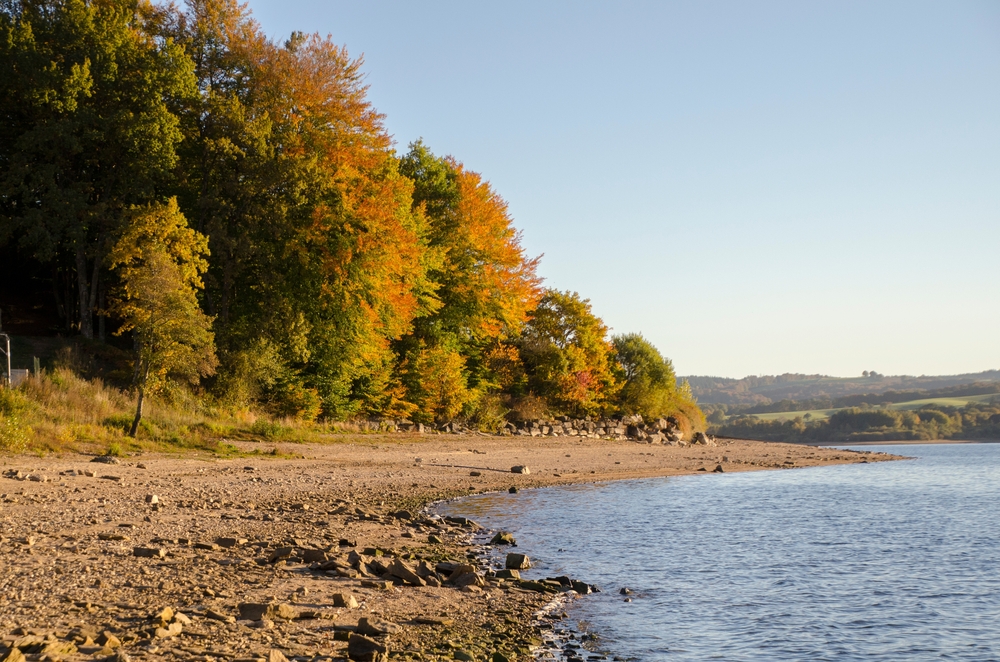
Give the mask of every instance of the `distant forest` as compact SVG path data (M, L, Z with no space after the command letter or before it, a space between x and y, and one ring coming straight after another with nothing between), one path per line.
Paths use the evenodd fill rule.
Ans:
M504 200L485 178L455 157L438 155L419 139L399 154L367 94L362 61L327 37L297 32L281 43L269 39L244 6L233 0L191 0L184 6L140 0L12 0L0 2L0 307L7 332L79 337L79 347L110 364L103 380L138 393L135 436L144 394L184 402L191 394L231 411L250 409L297 422L387 417L441 425L458 418L487 431L501 429L506 418L635 414L676 417L688 431L705 423L689 389L676 379L671 362L638 333L612 337L587 300L575 292L546 289L537 272L538 257L527 255Z
M972 404L960 408L937 405L929 405L913 411L900 411L892 409L868 407L852 407L835 412L826 420L810 421L800 417L789 420L762 420L751 415L738 416L712 426L709 431L720 436L750 439L803 443L841 443L883 441L905 441L947 439L969 439L1000 440L1000 395L992 403Z
M885 376L873 371L857 378L840 378L821 375L787 374L772 376L750 376L740 379L700 376L683 377L689 384L699 403L745 406L768 406L782 401L799 403L793 407L788 404L777 405L785 408L769 409L765 411L789 411L850 406L864 402L898 402L918 398L904 397L899 400L891 399L907 393L919 393L956 387L963 387L981 382L1000 382L1000 370L990 370L978 373L944 376ZM807 402L830 403L822 406L798 406ZM897 392L898 396L882 397L888 391ZM861 400L851 401L849 396L860 396Z

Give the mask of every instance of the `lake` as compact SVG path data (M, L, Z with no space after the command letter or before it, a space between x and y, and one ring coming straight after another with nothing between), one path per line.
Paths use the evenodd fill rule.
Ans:
M570 576L600 586L604 592L575 600L566 608L573 624L600 637L592 648L613 658L636 660L1000 660L1000 444L889 445L878 449L915 458L906 461L625 481L476 496L444 505L446 513L472 516L488 527L513 531L521 550L537 563L524 577ZM618 592L625 586L632 591L630 603Z

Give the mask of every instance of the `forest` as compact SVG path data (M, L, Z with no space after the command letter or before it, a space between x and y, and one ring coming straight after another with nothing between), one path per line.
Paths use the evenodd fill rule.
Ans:
M82 348L117 365L103 379L136 399L135 418L123 427L133 436L139 433L144 399L190 403L302 423L385 417L441 425L457 419L491 432L515 417L616 415L673 416L689 431L705 423L686 382L678 383L671 362L640 334L614 335L579 293L546 288L537 272L538 257L527 255L504 200L484 177L453 156L440 156L419 140L398 152L380 114L367 99L363 62L328 37L297 32L281 43L267 37L246 7L233 0L191 0L182 6L137 0L0 0L0 243L46 282L59 313L59 334L78 337Z

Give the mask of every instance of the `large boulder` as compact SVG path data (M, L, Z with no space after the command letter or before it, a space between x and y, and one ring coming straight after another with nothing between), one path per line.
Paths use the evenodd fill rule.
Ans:
M353 661L358 662L388 662L388 655L389 651L387 647L375 640L363 635L355 633L351 633L348 640L348 658Z

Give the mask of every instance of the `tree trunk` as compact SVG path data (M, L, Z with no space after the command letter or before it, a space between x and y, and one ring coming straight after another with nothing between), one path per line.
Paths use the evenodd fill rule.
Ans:
M105 286L102 282L100 287L99 302L98 335L99 339L102 343L106 341L106 290Z
M144 386L139 386L137 405L135 416L130 430L128 436L135 438L137 434L137 432L141 419L143 411L144 395Z
M86 339L93 339L93 324L90 289L88 285L88 280L86 255L82 246L76 247L76 266L78 290L80 325L80 332Z

